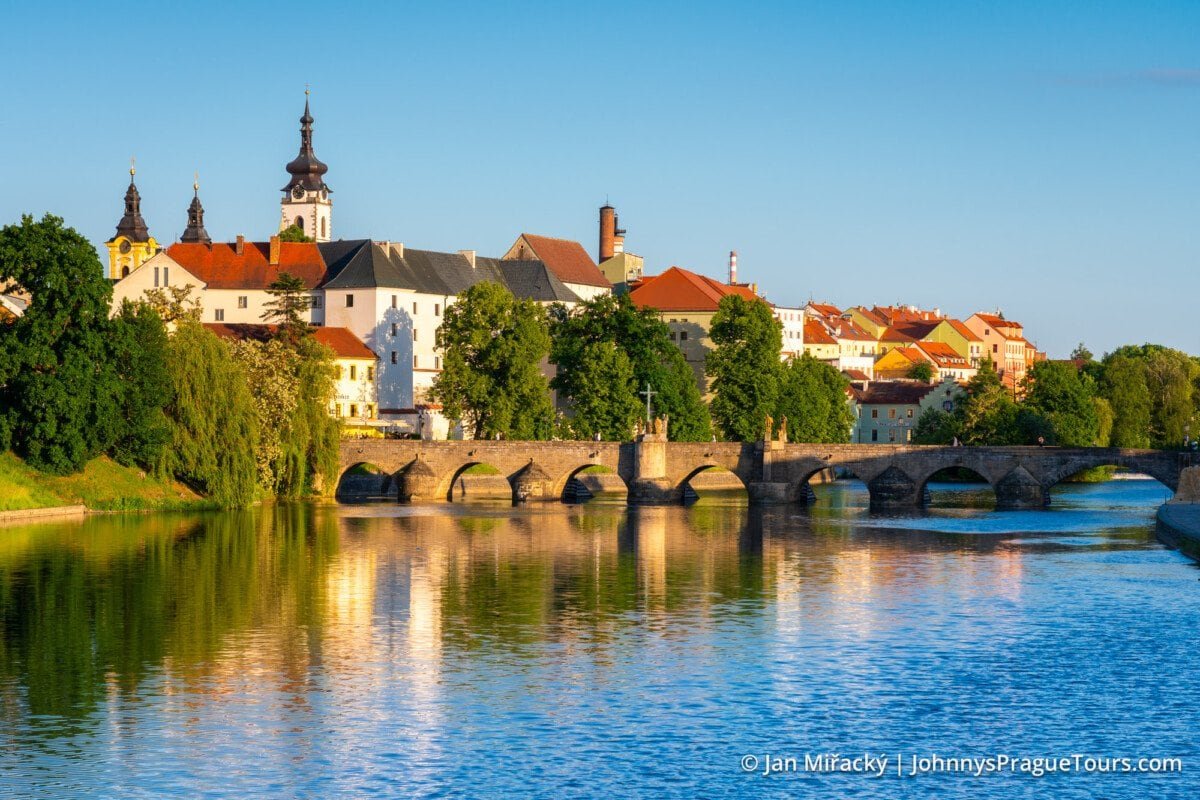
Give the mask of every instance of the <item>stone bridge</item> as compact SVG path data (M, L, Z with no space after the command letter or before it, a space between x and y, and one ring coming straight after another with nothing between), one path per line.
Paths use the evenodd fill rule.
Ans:
M1051 486L1085 469L1111 465L1150 475L1174 491L1183 468L1200 464L1198 454L1111 448L971 447L859 444L725 443L666 442L663 436L646 434L634 442L346 440L341 443L339 488L349 481L345 472L360 464L376 468L374 475L360 475L353 480L374 482L372 494L393 496L403 502L449 499L457 480L471 465L486 464L508 480L514 499L560 499L571 478L590 466L618 475L628 489L630 503L680 503L688 480L706 469L723 468L735 474L747 488L751 503L805 502L810 495L808 481L818 473L852 474L865 482L874 508L917 507L925 502L927 481L939 471L955 467L970 470L988 482L994 490L998 508L1041 508L1049 503Z

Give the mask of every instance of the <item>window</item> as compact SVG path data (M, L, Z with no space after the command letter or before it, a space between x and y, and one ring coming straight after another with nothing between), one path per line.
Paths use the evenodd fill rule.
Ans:
M871 442L878 442L878 430L874 428L871 432Z
M323 216L321 219L320 232L320 236L325 239L326 235L326 220Z
M998 346L995 344L993 344L993 348L992 351L993 353L997 353L998 351Z
M912 429L908 429L907 431L906 429L906 442L911 442L912 438Z
M371 382L374 378L374 366L366 366L366 380Z
M912 419L914 416L914 410L910 408L911 409L907 409L906 415L908 419Z
M397 351L391 351L390 356L390 360L392 364L398 364Z
M345 300L345 307L349 308L354 306L354 296L351 294L347 294Z
M889 442L896 442L896 430L892 428L889 432Z
M418 306L417 302L413 302L412 307L412 311L413 315L417 315L418 313Z
M343 411L343 406L339 402L336 406L336 416L340 417L344 416Z
M392 295L391 298L391 308L396 309L397 307L397 295Z
M418 339L418 330L414 327L412 331L412 337L413 341L417 341Z
M214 309L214 317L215 321L220 322L224 322L224 314L223 309Z
M339 364L336 368L336 379L340 381L343 379L343 367Z
M159 267L156 266L154 269L154 286L157 287L159 286Z
M439 370L441 369L440 362L440 357L435 355L434 360L434 368Z
M322 297L319 295L314 295L311 299L311 308L316 309L322 308Z
M686 331L682 331L679 333L679 337L680 341L684 341L687 340L688 336Z
M349 365L349 376L350 380L357 380L357 370L356 365Z
M440 316L441 307L440 304L434 304L434 316Z
M672 341L676 341L676 333L672 330L669 335L671 340Z
M358 417L358 408L357 404L351 404L349 408L350 408L350 417Z
M391 323L390 332L394 338L397 334L397 323Z
M888 410L888 418L891 419L895 419L896 417L896 409L892 408Z
M413 360L413 366L414 370L419 368L418 356L414 353Z
M248 306L248 300L247 296L239 296L237 299L237 307L240 309L246 309Z
M164 266L162 274L163 278L163 285L165 286L169 285L168 275L169 271L169 268Z
M871 418L874 419L878 419L878 409L876 408L872 408L871 411Z

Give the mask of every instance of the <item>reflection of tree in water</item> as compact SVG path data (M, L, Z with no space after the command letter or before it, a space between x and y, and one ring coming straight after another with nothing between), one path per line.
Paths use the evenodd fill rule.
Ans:
M241 512L182 517L116 515L90 518L81 525L30 528L23 549L0 549L0 676L1 718L11 725L32 715L54 715L59 733L62 719L81 720L105 700L113 687L132 697L142 683L165 668L186 681L198 681L219 667L221 652L233 638L257 630L295 624L319 627L322 581L317 580L338 548L335 519L320 520L309 507L281 505ZM308 654L298 642L298 652L280 652L282 661L306 662Z

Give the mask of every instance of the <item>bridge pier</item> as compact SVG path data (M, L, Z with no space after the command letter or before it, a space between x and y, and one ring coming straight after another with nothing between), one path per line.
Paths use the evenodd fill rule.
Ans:
M1047 487L1043 486L1031 473L1021 466L1017 466L994 485L996 497L996 508L1000 510L1035 510L1044 508L1050 504L1050 495Z
M870 497L870 507L875 510L910 509L924 505L926 500L924 487L920 486L906 473L897 466L893 465L866 483Z

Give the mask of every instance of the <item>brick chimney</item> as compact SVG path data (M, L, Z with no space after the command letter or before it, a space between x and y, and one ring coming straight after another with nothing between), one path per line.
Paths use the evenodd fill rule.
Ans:
M463 256L469 263L472 269L475 269L476 265L476 250L459 250L459 254Z
M280 262L281 241L279 235L272 235L269 241L269 264L272 266L278 266Z
M729 258L729 276L728 281L729 285L736 285L737 281L737 251L730 251Z
M244 235L240 234L236 238L235 247L235 251L236 255L241 256L244 254L244 250L245 240Z
M598 263L602 263L613 257L615 253L616 221L615 209L606 203L600 210L599 244Z

